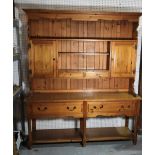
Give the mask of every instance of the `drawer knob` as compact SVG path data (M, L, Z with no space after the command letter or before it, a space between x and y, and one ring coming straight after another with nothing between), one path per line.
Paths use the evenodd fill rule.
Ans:
M76 108L76 106L72 107L67 106L67 109L70 111L74 111Z
M92 107L95 109L96 109L96 106Z
M44 111L47 110L47 107L43 107L43 108L40 107L36 108L40 111Z
M100 108L101 110L103 107L103 105L101 105Z
M122 106L121 104L121 108L124 108L123 104Z
M130 108L130 105L128 105L128 108Z

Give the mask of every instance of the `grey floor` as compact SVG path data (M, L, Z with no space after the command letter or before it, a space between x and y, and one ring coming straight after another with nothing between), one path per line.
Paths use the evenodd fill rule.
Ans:
M88 142L85 148L80 145L80 143L72 143L54 144L49 144L37 145L33 145L32 149L30 150L29 150L26 148L21 148L20 153L20 155L142 155L142 137L140 136L138 136L138 140L137 145L133 145L132 142L133 141L121 141L103 142Z

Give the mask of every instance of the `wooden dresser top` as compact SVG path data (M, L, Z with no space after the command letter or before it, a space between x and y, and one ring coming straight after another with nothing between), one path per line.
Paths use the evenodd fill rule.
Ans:
M97 92L93 93L89 92L83 93L75 92L73 93L32 93L32 94L28 96L27 101L34 102L42 102L59 101L66 101L64 100L71 101L111 101L128 100L141 100L141 98L140 96L136 96L136 97L128 93L109 93Z

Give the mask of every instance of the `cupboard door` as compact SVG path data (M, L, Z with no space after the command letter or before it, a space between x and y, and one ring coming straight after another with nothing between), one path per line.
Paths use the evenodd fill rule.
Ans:
M56 77L56 65L57 57L56 42L54 41L47 42L39 41L32 41L31 43L31 47L29 51L29 70L32 77Z
M112 42L111 47L111 76L114 77L134 77L135 73L136 65L135 66L136 58L136 42L132 41L119 41L115 42Z

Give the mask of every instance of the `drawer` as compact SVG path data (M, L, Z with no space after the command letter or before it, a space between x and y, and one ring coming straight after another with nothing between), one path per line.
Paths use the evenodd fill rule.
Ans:
M97 115L106 116L114 116L125 115L130 116L134 115L136 110L135 109L135 103L130 101L131 102L125 101L126 102L120 101L122 102L88 102L88 116L99 116Z
M57 102L53 103L32 103L31 106L31 115L39 117L57 117L62 116L60 117L66 116L77 117L81 117L83 116L82 105L83 105L82 102L73 102L75 103L71 102L72 103L68 102Z

